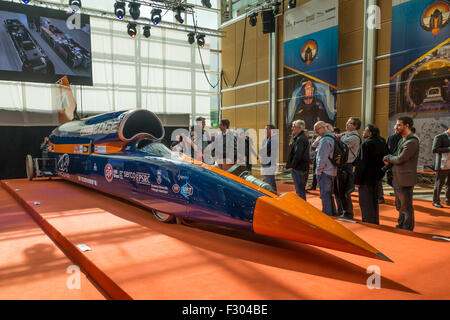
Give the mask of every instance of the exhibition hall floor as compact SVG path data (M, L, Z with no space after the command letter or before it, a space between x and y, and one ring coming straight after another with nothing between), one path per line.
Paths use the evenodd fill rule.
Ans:
M413 232L395 229L397 213L392 204L392 197L386 197L388 203L380 206L381 226L359 223L360 211L355 197L355 222L338 221L388 256L394 263L387 262L321 248L198 223L189 223L185 225L160 223L147 211L117 199L62 180L3 180L0 193L0 299L184 299L189 300L246 299L450 299L450 274L447 269L450 259L450 242L431 237L435 236L450 237L450 207L439 209L432 207L430 202L415 200L416 228ZM381 274L380 289L370 289L366 283L371 274L366 271L371 266L377 266ZM79 289L69 289L73 274L67 270L72 265L78 265L82 270ZM318 191L307 195L309 202L321 209ZM279 184L279 192L292 191L293 185ZM83 252L77 245L87 245L92 250Z

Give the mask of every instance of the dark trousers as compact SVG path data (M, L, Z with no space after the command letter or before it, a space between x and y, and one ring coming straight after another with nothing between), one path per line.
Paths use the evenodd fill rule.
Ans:
M291 173L296 191L296 194L303 199L306 200L305 178L305 173L306 172L302 171L293 169Z
M379 184L373 185L364 184L359 186L359 202L361 210L362 217L362 221L368 223L379 224L379 212L378 195L377 190Z
M315 175L316 167L316 162L317 161L313 160L313 177L311 187L312 189L316 189L317 185L317 176Z
M383 189L382 180L380 180L377 185L377 191L378 197L378 201L384 201L384 194Z
M412 231L414 228L414 219L413 196L413 191L414 187L405 187L397 186L395 190L396 195L398 202L399 212L399 216L398 223L399 227Z
M351 198L351 194L354 190L354 181L353 164L347 164L342 167L338 169L337 181L336 185L337 189L337 198L336 200L338 208L338 212L342 211L347 218L353 218L353 204Z
M441 170L437 172L436 177L434 188L433 199L433 203L440 203L440 193L444 184L445 184L445 198L446 203L449 203L450 199L450 170Z

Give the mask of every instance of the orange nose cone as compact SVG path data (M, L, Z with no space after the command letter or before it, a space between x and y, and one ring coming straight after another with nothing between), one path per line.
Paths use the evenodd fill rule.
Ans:
M303 200L293 193L288 193L277 198L263 197L258 198L255 208L253 219L253 228L255 233L259 234L318 246L392 262L392 261L376 249L353 233L331 218Z
M311 61L309 60L306 61L307 66L309 66L311 63Z
M433 36L434 34L435 36L440 32L440 28L436 28L432 29Z

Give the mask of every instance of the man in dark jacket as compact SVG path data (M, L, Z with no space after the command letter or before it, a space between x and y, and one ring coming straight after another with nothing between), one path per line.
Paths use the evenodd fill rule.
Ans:
M370 124L365 128L363 136L366 140L362 144L359 150L355 163L356 168L355 175L355 185L359 187L359 200L362 216L362 221L375 224L379 224L379 214L378 193L377 191L378 185L384 175L382 169L384 165L383 158L388 152L387 145L379 135L380 131L376 126Z
M292 127L293 137L293 141L291 145L291 149L286 166L286 169L291 169L291 173L296 190L297 195L306 201L305 176L308 169L309 171L309 164L310 160L309 153L309 142L304 132L305 124L304 120L298 120L293 122Z
M404 116L398 119L394 129L403 137L398 144L396 154L385 156L383 160L386 165L393 164L393 171L394 181L393 179L394 190L399 202L399 216L397 228L413 231L414 225L413 190L417 180L417 167L419 155L419 139L410 131L414 123L412 118Z
M444 132L438 135L434 138L432 148L432 152L436 154L435 157L435 163L434 167L437 172L436 177L434 188L433 201L433 206L440 208L444 208L440 203L440 193L443 186L446 181L445 205L450 205L450 168L448 165L450 161L450 125L449 128Z

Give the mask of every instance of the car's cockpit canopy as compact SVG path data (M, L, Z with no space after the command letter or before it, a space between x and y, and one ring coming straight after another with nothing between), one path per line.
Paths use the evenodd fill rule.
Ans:
M163 144L147 138L144 138L137 141L135 147L136 151L144 152L150 155L163 157L166 158L171 158L172 156L172 152Z

